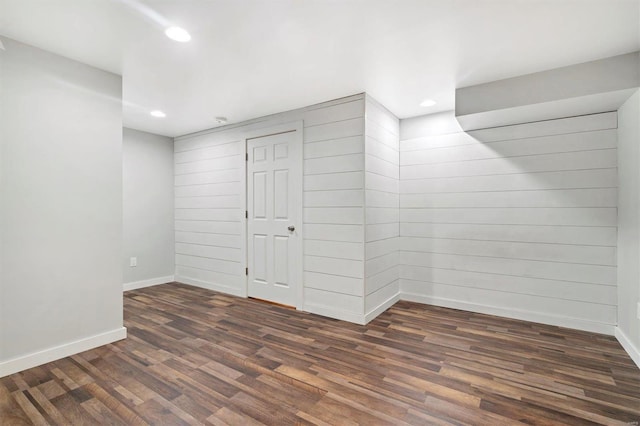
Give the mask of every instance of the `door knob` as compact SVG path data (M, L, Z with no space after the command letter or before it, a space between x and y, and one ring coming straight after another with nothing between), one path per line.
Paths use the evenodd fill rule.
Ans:
M294 232L295 230L295 226L291 225L289 227L288 225L288 229L290 232Z

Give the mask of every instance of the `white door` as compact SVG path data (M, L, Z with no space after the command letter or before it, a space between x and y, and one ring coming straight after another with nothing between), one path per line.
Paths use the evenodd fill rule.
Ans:
M301 270L302 237L300 233L302 196L301 149L300 130L247 139L247 218L248 296L287 305L300 307L299 293L301 286L299 270Z

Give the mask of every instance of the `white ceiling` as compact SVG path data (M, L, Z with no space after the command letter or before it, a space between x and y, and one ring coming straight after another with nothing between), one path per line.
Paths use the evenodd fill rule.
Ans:
M227 116L232 123L366 91L401 118L453 109L455 88L630 52L640 49L638 0L0 0L0 34L123 75L124 121L126 126L172 137L216 126L215 116ZM171 41L162 32L167 25L179 25L191 32L192 42L184 44ZM427 97L438 101L435 107L421 108L418 104ZM167 112L165 119L152 118L148 113L154 108Z

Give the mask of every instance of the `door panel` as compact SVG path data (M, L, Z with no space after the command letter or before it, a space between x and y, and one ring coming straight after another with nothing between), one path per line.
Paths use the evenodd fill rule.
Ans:
M253 242L254 242L253 249L254 254L252 268L254 271L254 281L259 282L265 284L267 283L267 235L254 235Z
M302 186L301 165L293 163L300 160L291 154L298 153L301 147L296 146L298 136L295 131L247 139L247 186L248 216L247 226L248 236L248 296L293 306L297 305L297 292L302 284L296 280L301 248L301 235L298 229L291 231L287 227L300 227L301 218L296 212L300 211Z
M289 287L288 280L288 263L289 252L288 248L289 244L288 237L275 236L274 239L274 253L278 253L274 258L274 284L280 286Z
M255 172L253 176L254 184L254 189L253 198L254 202L253 209L255 219L266 219L267 215L267 172Z
M276 170L274 173L274 219L279 220L289 220L288 209L288 194L289 176L288 170Z

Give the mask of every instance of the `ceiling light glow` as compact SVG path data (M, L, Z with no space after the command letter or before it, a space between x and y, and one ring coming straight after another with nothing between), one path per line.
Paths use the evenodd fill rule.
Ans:
M166 29L165 32L166 36L175 41L180 42L187 42L191 40L191 36L187 31L182 28L173 26Z
M153 110L155 111L151 111L150 114L151 116L159 118L163 118L167 116L166 115L163 111L157 110Z
M433 100L429 99L425 99L424 101L420 103L420 106L423 107L428 107L433 106L437 103Z

